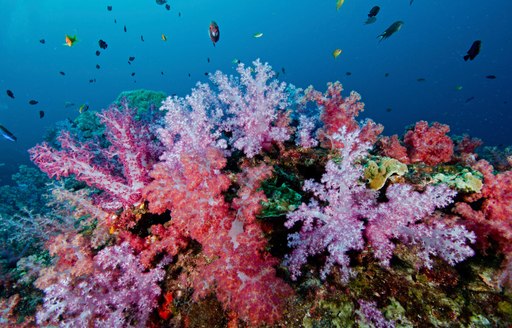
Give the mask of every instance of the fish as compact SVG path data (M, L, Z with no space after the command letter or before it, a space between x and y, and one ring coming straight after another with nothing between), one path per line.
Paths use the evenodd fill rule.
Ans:
M79 113L81 113L85 112L89 109L89 105L86 103L84 104L83 104L79 107L78 111L79 109Z
M455 88L456 91L461 91L463 88L463 86L457 85Z
M131 74L132 77L136 75L135 74L137 73L133 72Z
M402 27L404 23L403 21L397 21L393 23L392 23L385 31L376 38L380 39L378 40L381 41L388 38L395 33L399 31Z
M100 65L98 64L97 63L95 67L97 68L95 69L100 69Z
M167 41L167 38L165 34L162 34L161 37L162 41Z
M39 117L40 119L44 117L45 116L45 112L41 110L40 112L39 110Z
M384 76L385 77L389 77L390 74L389 73L385 73Z
M112 11L112 6L110 5L108 5L107 8L108 11Z
M95 52L96 56L100 56L101 52L98 50Z
M98 42L100 48L103 49L107 49L108 45L104 40L100 39Z
M142 42L144 42L144 38L142 34L140 37L140 38Z
M17 140L16 136L12 133L6 128L2 125L0 125L0 132L4 138L11 141L16 142Z
M166 0L156 0L156 2L158 5L162 5L166 3L168 1Z
M189 72L188 75L189 79L191 76L191 74Z
M66 75L65 72L61 71L59 73L60 75L65 76Z
M489 79L496 79L496 76L494 75L487 75L486 78Z
M130 56L128 60L130 61L128 62L131 62L135 60L135 57L134 56Z
M204 75L207 76L210 74L207 72L205 72Z
M264 34L261 32L257 32L259 33L256 33L252 36L255 38L261 38Z
M281 70L283 74L287 74L285 72L285 68L283 67L282 66Z
M392 111L392 107L391 109L390 107L386 109L387 112L391 112Z
M368 17L374 17L379 13L380 9L380 7L378 6L374 6L374 8L373 6L368 14Z
M14 93L10 90L6 90L6 92L7 96L8 96L13 99L15 99Z
M94 78L92 79L91 80L90 78L89 83L95 83L96 81L96 79Z
M345 73L347 76L351 76L352 74L352 73L348 71Z
M477 40L473 42L470 48L467 52L467 53L468 54L463 57L464 61L471 60L472 60L480 53L481 45L481 41L479 40Z
M164 75L164 73L165 72L161 71L161 75Z
M181 12L178 12L178 16L181 17Z
M240 60L236 58L235 57L232 61L232 64L240 64Z
M168 9L168 12L171 8L169 4L166 4L165 7L167 11Z
M31 105L35 105L39 103L37 100L30 100L29 103Z
M72 36L66 34L65 37L65 43L64 45L71 47L78 41L76 35Z
M220 37L220 31L218 26L216 22L212 20L209 26L209 36L214 46L219 41Z
M45 44L46 40L45 42L45 39L41 39L38 41L42 44Z
M472 97L467 98L465 102L466 103L468 103L474 99L476 98L474 96L470 96Z
M336 3L336 9L339 10L344 3L344 0L337 0Z
M114 23L117 24L117 20L115 19L114 18Z
M417 80L416 78L417 82L424 82L427 80L424 78L417 78Z
M207 57L207 62L210 63L210 59L211 58Z
M124 32L127 32L127 29L125 24L124 27Z
M414 0L410 0L410 5L413 5L411 4L415 1Z
M332 54L335 60L342 52L342 50L340 49L335 49Z

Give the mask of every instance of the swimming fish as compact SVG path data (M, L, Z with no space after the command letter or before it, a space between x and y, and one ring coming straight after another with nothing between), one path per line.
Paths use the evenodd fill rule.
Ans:
M461 91L463 88L464 87L459 85L455 87L456 92L457 91Z
M209 36L215 47L216 42L218 42L220 37L220 31L218 26L216 22L212 20L209 26Z
M36 100L30 100L29 103L30 105L34 105L38 104L38 101Z
M344 0L337 0L336 3L336 9L339 10L344 3Z
M89 109L89 105L86 103L87 104L82 104L79 108L79 113L81 113L85 112Z
M474 99L476 98L474 96L470 96L472 97L467 98L465 102L466 103L468 103Z
M380 9L380 7L378 6L373 6L368 14L368 18L365 24L371 24L375 23L376 19L376 15L379 13Z
M261 32L257 33L256 33L252 36L255 38L261 38L264 34Z
M142 42L144 42L144 38L142 34L140 37L140 38Z
M97 63L95 67L97 68L95 69L100 69L100 65L98 64Z
M130 56L128 60L130 61L128 62L131 62L135 60L135 57L134 56Z
M98 56L102 53L98 50L95 52L96 56Z
M6 128L2 125L0 125L0 132L4 138L11 141L16 142L17 140L16 136L12 133Z
M163 41L167 41L167 38L165 34L163 34L162 33L161 38Z
M137 73L133 72L131 74L132 77L136 75L135 74Z
M471 60L472 60L479 54L481 47L481 41L479 40L475 40L477 41L474 41L470 48L467 52L467 55L464 56L464 61Z
M107 49L108 45L104 40L100 39L98 42L100 48L103 49Z
M65 76L65 72L61 71L58 73L63 76Z
M156 2L158 5L162 5L166 3L168 1L166 0L156 0Z
M417 82L424 82L427 80L424 78L417 78L417 80L416 78Z
M353 74L349 71L348 70L345 74L348 76L351 76Z
M171 8L169 4L166 4L165 7L167 11L168 9L168 12Z
M335 60L342 52L342 50L340 49L335 49L332 54Z
M106 7L108 8L107 9L108 11L112 11L112 6L110 5Z
M396 21L387 28L383 33L378 36L379 40L380 41L388 38L395 33L399 31L402 27L404 23L403 21Z
M45 116L45 112L41 110L40 112L39 110L39 118L43 118Z
M489 79L496 79L496 76L494 75L487 75L486 78Z
M125 24L124 27L124 32L127 32L127 29Z
M64 45L71 47L75 44L74 43L78 41L76 35L72 36L66 34L65 37L65 43Z
M10 90L6 90L6 93L10 98L15 99L14 93Z
M38 41L42 44L45 44L45 39L41 39Z

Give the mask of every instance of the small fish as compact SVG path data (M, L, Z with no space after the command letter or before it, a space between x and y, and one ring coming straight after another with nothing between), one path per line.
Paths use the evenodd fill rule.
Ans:
M167 41L167 38L165 34L162 34L161 37L162 41Z
M468 103L474 99L476 98L474 96L470 96L472 97L467 98L465 102L466 103Z
M212 20L209 26L209 36L214 46L219 41L220 37L220 31L218 26L216 22Z
M207 76L210 74L207 72L205 72L204 75Z
M133 72L131 74L132 77L136 75L135 74L137 73Z
M71 47L78 41L76 35L72 36L66 34L65 37L65 43L64 45Z
M494 75L487 75L486 78L489 79L496 79L496 76Z
M285 68L283 67L282 66L281 70L283 74L287 74L285 72Z
M256 33L252 36L255 38L261 38L264 34L261 32L257 32L259 33Z
M40 112L39 110L39 117L40 119L44 117L45 116L45 112L41 110Z
M455 87L456 92L457 91L461 91L463 88L464 87L459 85Z
M89 106L86 102L85 104L82 104L79 108L79 113L81 113L86 112L89 108Z
M419 82L424 82L427 80L424 78L417 78L416 81Z
M112 11L112 6L110 5L108 5L107 8L108 11Z
M342 6L344 4L344 0L337 0L336 3L336 9L339 10Z
M41 39L38 41L42 44L45 44L46 40L45 42L45 39Z
M90 83L95 83L96 81L95 77L94 79L90 79L89 82Z
M127 32L127 29L125 24L124 27L124 32Z
M37 100L30 100L29 103L31 105L35 105L39 103Z
M335 49L332 54L335 60L342 52L342 50L340 49Z
M389 77L390 74L389 73L385 73L384 76L385 77Z
M381 34L376 38L380 39L378 40L381 41L388 38L392 35L400 30L404 24L403 21L397 21L392 24Z
M181 17L181 12L178 12L178 16Z
M414 0L410 0L410 5L413 5L411 4L415 1Z
M97 63L95 67L97 68L95 69L100 69L100 65L98 64Z
M390 107L386 109L387 112L391 112L392 111L392 107L391 109Z
M156 2L158 5L162 5L166 3L168 1L166 0L156 0Z
M165 7L167 11L168 9L168 12L171 8L169 4L166 4Z
M10 90L6 90L6 92L7 96L8 96L13 99L15 99L14 93Z
M347 71L346 74L347 76L351 76L353 74L351 72Z
M189 79L191 76L191 74L189 72L188 75Z
M232 64L240 64L240 60L236 58L235 57L232 61Z
M140 37L140 38L142 42L144 42L144 38L142 34Z
M101 52L98 50L95 52L96 56L100 56Z
M471 60L472 60L479 54L481 47L481 41L479 40L475 40L477 41L474 41L467 53L468 54L463 57L464 61Z
M115 19L114 18L114 23L117 24L117 20Z
M130 56L128 60L130 61L128 62L131 62L135 60L135 57L134 56Z
M207 62L210 63L210 59L211 58L207 57Z
M104 40L100 39L98 42L100 48L103 49L107 49L108 45Z
M373 6L368 14L368 17L374 17L379 13L380 9L380 7L378 6L374 6L374 8Z
M0 125L0 132L4 138L11 141L16 142L17 140L16 136L12 133L6 128L2 125Z
M164 73L165 72L161 71L161 75L164 75Z
M59 73L60 75L65 76L66 75L65 72L61 71Z

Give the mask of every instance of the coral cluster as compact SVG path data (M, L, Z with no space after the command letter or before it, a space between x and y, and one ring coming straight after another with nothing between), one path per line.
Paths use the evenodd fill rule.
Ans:
M61 215L78 223L65 225L46 241L53 262L39 271L35 286L44 292L44 299L35 316L39 324L102 326L205 326L265 325L314 326L321 323L330 326L373 325L391 327L397 324L420 325L424 319L434 325L459 320L470 326L478 318L498 323L506 318L510 299L498 293L509 283L512 271L511 172L496 173L486 161L478 161L471 142L452 142L446 124L419 122L400 140L398 136L380 136L384 128L370 120L359 122L355 118L365 108L357 92L343 98L340 82L329 84L325 94L311 88L302 90L276 80L270 66L257 60L252 67L237 65L238 78L218 72L210 76L212 84L198 83L187 97L167 97L156 114L154 101L163 95L137 92L97 115L103 133L72 134L64 129L55 139L34 147L29 154L42 171L65 182L54 187L53 204L60 204ZM477 266L493 249L504 258L499 279L486 279L487 291L492 297L464 302L460 291L481 279L475 274L466 282L460 266ZM483 305L490 301L504 309L497 313ZM422 300L422 295L436 295L430 300ZM459 293L461 297L444 298ZM498 266L488 268L497 272Z

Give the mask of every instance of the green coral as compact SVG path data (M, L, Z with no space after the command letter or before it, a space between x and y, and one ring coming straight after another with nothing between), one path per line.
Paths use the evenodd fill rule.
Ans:
M387 157L376 157L367 161L365 166L364 175L368 181L368 185L371 189L378 190L382 188L389 177L394 174L401 176L407 173L408 169L406 164L402 163L395 159Z
M476 171L473 171L467 168L462 168L460 171L452 173L437 173L432 176L433 182L444 183L458 190L464 192L469 193L476 192L474 193L480 192L483 185L482 181L483 177L481 173Z
M144 89L140 89L136 90L128 91L123 91L117 98L114 103L115 104L120 105L123 100L127 101L129 106L138 109L134 118L138 120L146 116L150 112L152 108L159 108L162 102L167 96L164 92L148 90Z

